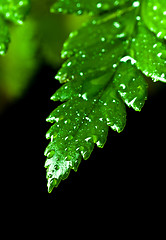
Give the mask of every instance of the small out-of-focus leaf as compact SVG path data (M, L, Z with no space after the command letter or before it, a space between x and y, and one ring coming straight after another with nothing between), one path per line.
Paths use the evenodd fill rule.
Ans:
M0 0L0 14L2 14L6 20L7 19L8 19L15 23L22 24L24 19L28 12L30 8L30 0Z
M9 35L7 23L5 20L9 20L15 23L19 24L23 24L23 21L30 8L30 0L0 0L0 55L4 55L6 52L7 51L10 37Z
M40 60L37 56L38 46L38 41L35 37L36 33L36 26L35 22L31 20L27 20L22 27L13 26L10 31L12 36L11 46L4 58L0 58L0 90L3 89L9 101L19 98L23 93L27 87L29 83L33 78L32 77L39 66Z
M8 27L5 22L3 18L0 15L0 55L4 55L6 52L8 48L8 43L9 45L10 39L9 34Z

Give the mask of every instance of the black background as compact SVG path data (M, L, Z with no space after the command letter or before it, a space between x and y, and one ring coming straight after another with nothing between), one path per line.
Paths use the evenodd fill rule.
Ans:
M157 95L149 96L145 105L140 113L131 109L127 109L127 124L124 131L119 134L110 130L107 142L103 149L95 148L90 158L86 161L82 160L77 173L72 170L68 179L60 183L59 187L49 194L47 192L44 164L45 160L43 153L48 142L45 138L45 134L51 124L44 122L49 113L59 104L50 101L50 97L60 85L54 78L56 71L44 65L35 77L33 82L24 96L24 97L6 109L1 117L1 177L2 191L19 200L17 201L28 199L38 199L38 203L43 202L64 203L71 206L79 206L82 204L109 204L112 200L117 203L121 204L128 201L134 201L141 202L146 200L151 201L155 198L163 199L165 176L165 160L166 142L165 138L166 132L166 117L165 113L166 105L166 88L164 84L162 89Z

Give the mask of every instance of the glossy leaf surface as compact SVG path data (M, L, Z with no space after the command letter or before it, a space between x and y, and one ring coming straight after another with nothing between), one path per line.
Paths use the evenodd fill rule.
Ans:
M95 98L93 97L88 99L86 94L81 95L80 93L78 97L71 97L66 93L68 85L64 86L58 98L62 98L67 96L70 100L60 106L55 110L52 113L46 120L50 122L55 122L46 135L47 139L51 139L50 143L46 149L45 154L48 158L44 167L48 167L47 171L48 185L48 190L50 193L54 186L58 185L61 179L65 179L68 175L71 169L77 170L77 169L82 157L86 160L88 159L96 143L98 147L103 147L106 141L108 132L108 126L110 126L113 130L122 131L125 125L126 119L126 114L123 102L118 95L112 83L106 87L105 91L98 93Z
M166 77L165 73L166 73L165 69L166 59L166 45L161 41L152 33L151 33L149 29L147 29L143 23L142 23L138 25L136 37L132 39L131 50L132 48L133 54L134 59L135 57L137 67L147 76L152 78L155 81L161 81L165 82L166 81Z
M147 84L143 75L130 60L126 62L122 62L119 66L114 77L114 83L121 97L127 105L128 107L132 107L135 111L140 111L142 108L147 98Z
M157 1L155 0L144 0L143 3L142 12L142 16L145 23L149 29L157 35L157 37L166 39L166 1L164 0Z
M128 2L133 2L130 0L111 0L113 1L107 0L101 0L103 1L95 0L60 0L52 6L51 11L54 12L71 13L75 13L79 15L84 14L82 13L87 12L93 14L98 14L102 12L108 11L115 8L120 6Z
M54 187L57 187L61 180L65 179L68 175L71 169L77 170L81 160L81 158L88 159L96 143L98 147L103 147L106 141L108 132L108 126L119 133L124 129L126 122L126 117L125 104L137 111L141 110L147 98L147 84L145 78L146 76L151 77L153 81L166 81L165 74L165 65L166 61L165 42L155 34L160 30L160 25L156 26L157 32L151 30L149 26L154 23L150 18L150 10L145 3L145 1L102 1L103 7L106 2L110 7L102 12L99 2L94 0L89 2L84 0L74 1L65 1L59 0L54 6L54 10L65 13L74 13L81 14L84 12L89 12L97 15L75 32L71 33L62 50L62 57L67 59L58 72L55 78L64 84L55 93L51 98L52 100L65 102L53 111L46 120L54 124L47 133L46 137L51 140L45 152L47 158L45 166L47 169L48 191L51 192ZM144 16L145 8L148 11L147 16L150 22L148 24Z

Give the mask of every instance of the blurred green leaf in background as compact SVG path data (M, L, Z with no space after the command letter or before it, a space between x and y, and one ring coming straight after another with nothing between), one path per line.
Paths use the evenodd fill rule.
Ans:
M50 8L55 1L56 0L31 0L31 4L30 9L26 10L26 16L23 22L22 17L19 11L11 4L16 2L21 5L19 0L8 0L4 5L4 0L0 0L0 41L6 41L6 48L5 50L6 54L1 54L0 59L0 112L10 103L20 98L26 91L32 82L37 71L40 71L43 65L51 66L55 70L59 68L63 61L60 56L60 53L64 42L67 38L70 32L78 28L87 17L87 16L80 17L68 15L63 16L50 13ZM20 14L17 14L15 18L11 15L4 18L2 11L6 4Z

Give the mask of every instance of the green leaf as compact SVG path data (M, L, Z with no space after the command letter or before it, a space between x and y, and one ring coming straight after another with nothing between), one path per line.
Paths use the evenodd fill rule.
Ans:
M106 43L116 44L115 41L117 39L125 38L127 33L127 27L125 26L131 26L131 24L129 21L131 17L132 13L129 13L124 16L122 16L112 19L112 15L108 14L104 14L104 15L91 20L87 23L86 23L78 30L70 34L68 39L65 43L62 52L62 56L63 58L68 57L70 57L75 54L81 52L79 53L84 54L83 52L97 45L101 45L101 46ZM87 38L88 35L88 40Z
M0 14L2 14L6 20L7 19L8 19L15 23L22 24L24 19L30 8L30 0L0 0Z
M117 0L119 1L114 0L110 1L111 0L101 0L103 1L95 0L60 0L52 6L51 11L52 12L74 13L75 13L79 15L84 14L82 13L87 12L93 14L98 14L102 12L108 11L115 8L120 6L128 2L133 2L130 0Z
M0 55L4 55L6 53L10 39L7 23L5 20L6 19L18 24L23 24L23 21L26 15L30 8L30 0L0 0Z
M80 95L77 97L73 97L67 96L72 99L61 105L55 110L52 113L46 120L50 122L55 122L46 135L47 139L52 139L45 152L47 159L45 166L47 168L48 190L50 193L55 185L57 187L61 179L65 179L68 175L71 169L77 170L77 169L82 157L86 160L88 159L96 143L98 147L103 147L106 141L109 125L113 130L122 131L125 125L126 119L125 107L122 101L118 95L112 83L110 83L103 92L98 93L95 98L87 98L86 94ZM66 96L67 84L61 92L61 97Z
M8 28L3 18L0 15L0 55L4 55L6 52L8 48L8 45L10 41L9 33Z
M166 1L164 0L157 1L155 0L144 0L143 3L142 12L142 16L145 23L149 29L157 35L157 37L166 39Z
M98 77L99 77L108 71L114 71L117 66L117 63L120 59L122 53L122 56L125 51L125 45L122 41L117 39L116 41L112 41L112 43L104 42L99 43L101 44L95 45L77 53L63 64L62 68L59 71L56 77L61 83L67 81L67 80L85 78L88 80Z
M98 147L103 147L106 141L109 126L115 131L120 132L124 129L126 122L126 117L125 104L137 111L141 110L147 98L147 89L146 76L150 77L155 81L166 81L165 74L166 53L165 48L165 41L159 38L147 27L146 20L144 22L144 1L125 1L128 4L124 5L124 1L109 1L110 7L107 11L100 14L101 9L96 7L97 1L58 1L54 6L55 11L70 13L76 12L78 14L85 12L92 12L99 15L94 17L80 29L71 33L62 50L62 57L68 58L64 63L55 78L64 84L55 93L51 98L52 100L65 102L53 111L47 119L48 122L54 123L45 136L52 140L46 149L45 154L47 158L45 166L47 169L48 191L51 192L63 179L67 178L71 169L77 170L82 158L88 159L96 143ZM113 10L115 2L122 5ZM104 4L106 1L100 1Z
M147 84L143 75L135 66L134 63L129 62L131 61L127 61L125 60L129 58L127 56L121 59L121 61L122 62L119 66L114 77L114 83L120 95L128 107L132 107L135 111L140 111L142 108L147 98Z
M142 23L138 25L137 33L136 36L132 40L131 48L132 56L136 61L136 64L138 68L139 69L147 76L152 78L155 81L161 81L166 82L166 77L165 73L166 73L165 69L166 59L166 47L164 43L165 42L160 41L156 36L147 29L143 23Z

